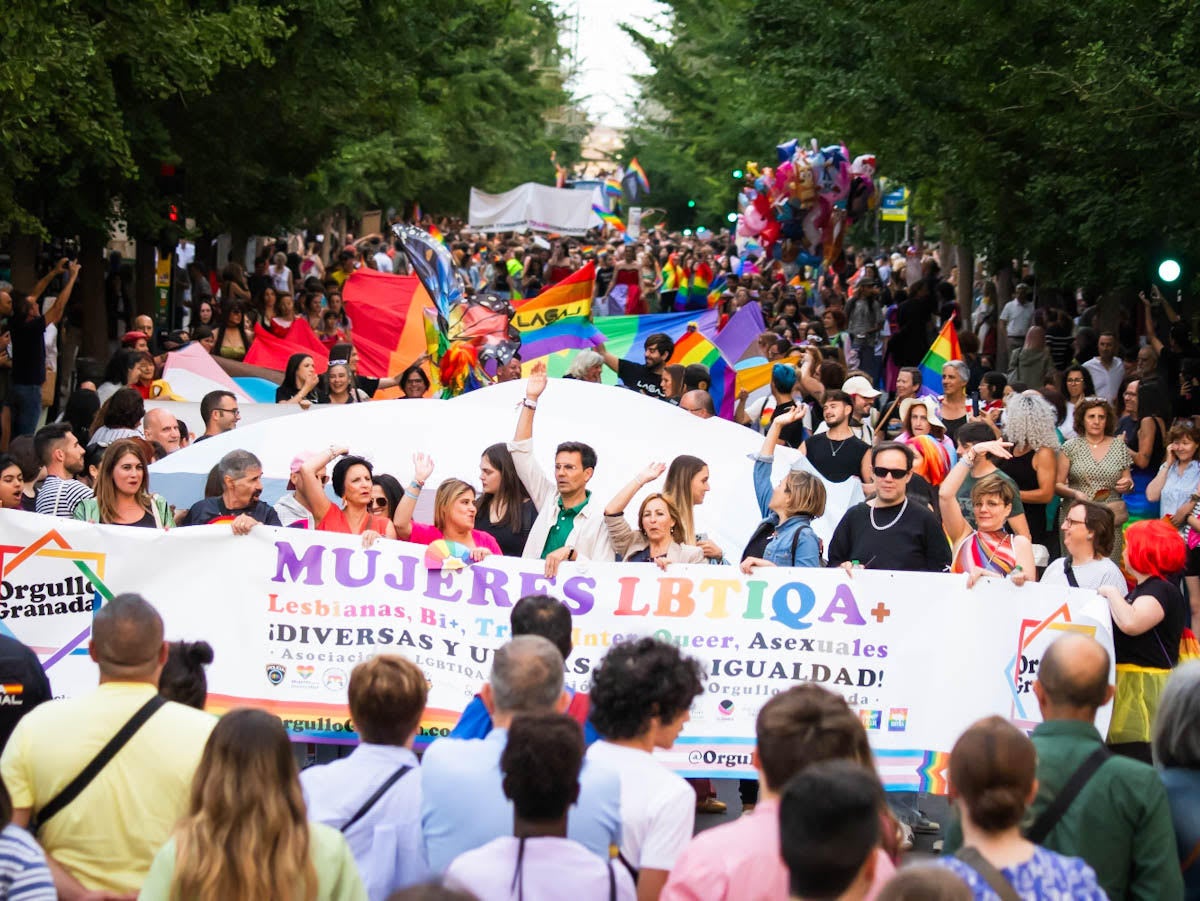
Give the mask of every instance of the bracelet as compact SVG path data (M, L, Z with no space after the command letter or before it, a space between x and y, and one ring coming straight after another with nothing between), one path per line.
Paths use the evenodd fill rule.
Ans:
M411 498L415 500L419 500L419 493L415 493L411 492L407 487L404 492L404 495Z
M537 402L527 397L524 397L521 402L521 406L531 410L536 410L537 406Z
M424 483L419 481L414 478L410 483L408 487L416 489L418 493L423 489Z

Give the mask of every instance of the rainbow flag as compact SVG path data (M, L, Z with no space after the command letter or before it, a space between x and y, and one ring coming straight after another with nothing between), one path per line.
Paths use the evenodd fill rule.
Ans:
M604 335L590 322L595 273L594 263L589 262L586 266L533 298L518 304L510 323L520 333L522 341L521 353L523 362L568 349L589 348L604 342Z
M708 307L714 307L719 306L722 296L727 284L726 276L722 274L715 279L709 287L708 300Z
M623 191L620 173L606 177L604 183L604 194L609 197L619 198L623 197Z
M928 392L939 395L943 394L942 369L947 362L963 359L953 318L944 325L920 364L920 370L922 378L922 387Z
M593 212L601 219L603 223L619 232L623 233L627 230L621 218L597 205L593 204Z
M650 194L650 186L647 175L635 156L629 165L629 169L636 174L639 183L645 193Z
M712 270L708 264L701 262L691 271L691 276L688 282L686 293L682 290L676 296L675 304L676 310L694 310L708 308Z
M677 291L684 282L684 271L678 264L676 258L676 254L670 254L668 261L662 268L663 280L662 291Z
M728 418L732 417L736 393L734 389L736 376L735 370L725 359L716 345L697 328L687 332L677 341L669 363L687 366L693 364L702 364L708 368L711 380L709 390L718 414Z
M445 236L436 225L431 223L427 230L428 234L435 240L444 246L446 245Z

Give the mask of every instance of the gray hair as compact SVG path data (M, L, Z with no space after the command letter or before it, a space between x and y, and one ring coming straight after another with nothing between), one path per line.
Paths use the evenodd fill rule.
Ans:
M7 292L11 293L13 290L13 285L9 282L4 280L0 280L0 292Z
M587 372L595 366L603 363L603 359L599 353L590 349L584 349L579 352L568 369L568 374L572 377L578 379L582 379L586 376Z
M258 457L251 452L241 449L230 452L223 456L217 465L218 471L222 481L226 476L236 480L245 476L252 469L262 470L262 465Z
M1200 719L1200 661L1192 661L1178 666L1171 675L1160 697L1158 710L1153 729L1153 749L1156 762L1163 767L1200 770L1200 728L1196 727Z
M970 382L970 371L967 365L962 360L953 360L945 363L942 368L953 368L964 382Z
M1045 398L1035 391L1013 392L1005 402L1003 432L1005 439L1012 442L1015 448L1029 448L1035 451L1047 446L1058 451L1059 443L1056 429L1057 421L1057 411Z
M522 635L511 640L496 651L489 680L492 691L495 711L510 713L532 713L552 711L556 702L562 694L564 683L564 662L561 653L548 639L535 635Z

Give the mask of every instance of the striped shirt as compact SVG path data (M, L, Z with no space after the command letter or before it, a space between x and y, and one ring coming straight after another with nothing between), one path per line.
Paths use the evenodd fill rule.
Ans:
M17 826L9 824L0 831L0 886L7 888L4 897L9 901L57 901L57 893L43 851L29 833Z
M76 507L82 500L93 497L93 492L88 486L75 479L65 480L53 475L48 475L38 492L36 502L36 513L65 518L71 518Z

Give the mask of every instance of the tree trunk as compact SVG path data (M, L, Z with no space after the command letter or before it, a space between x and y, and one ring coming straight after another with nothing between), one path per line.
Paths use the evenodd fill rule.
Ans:
M961 317L960 330L973 331L972 322L972 312L974 277L974 256L972 248L963 244L959 244L954 247L958 277L956 292L956 297Z
M134 315L145 314L155 318L157 314L156 257L156 242L146 237L139 237L136 241L134 268L134 290L133 295Z
M32 235L13 233L10 238L11 244L11 282L17 290L27 292L33 289L38 280L38 274L36 268L36 262L39 245L38 239Z
M103 365L109 358L108 334L105 298L105 246L108 238L104 231L89 230L81 233L80 260L82 267L75 290L76 294L82 301L82 354L98 361Z

